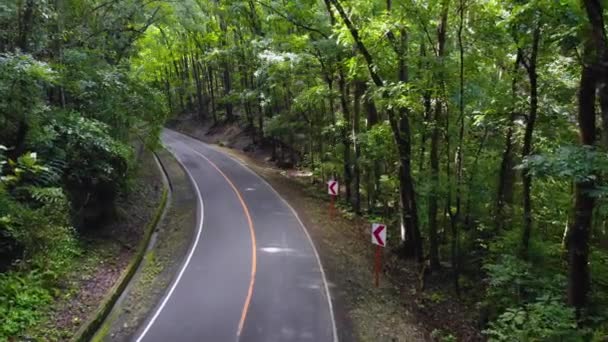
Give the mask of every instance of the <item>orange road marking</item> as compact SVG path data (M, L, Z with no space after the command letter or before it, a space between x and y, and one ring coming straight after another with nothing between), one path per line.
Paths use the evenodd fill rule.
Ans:
M240 192L226 174L213 162L203 154L189 146L186 146L204 159L223 176L235 193L240 202L248 222L252 244L252 260L251 277L247 295L242 312L238 327L237 334L240 338L245 323L253 292L257 267L257 256L256 252L257 248L254 225L248 208Z

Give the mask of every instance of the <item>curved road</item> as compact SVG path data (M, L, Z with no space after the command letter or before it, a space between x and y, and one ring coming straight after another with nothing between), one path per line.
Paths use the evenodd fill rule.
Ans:
M225 341L262 342L285 341L305 341L332 342L337 341L336 329L328 287L318 255L306 230L293 210L265 181L234 159L202 142L173 131L165 130L162 136L163 142L183 164L190 176L198 196L198 224L190 250L179 272L161 301L135 335L135 341L156 342L199 341L221 342Z

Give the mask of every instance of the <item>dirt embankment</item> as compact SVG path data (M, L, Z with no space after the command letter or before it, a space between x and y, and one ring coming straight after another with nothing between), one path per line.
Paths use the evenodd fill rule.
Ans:
M144 233L145 228L154 214L160 202L163 189L162 177L151 152L147 151L141 154L140 165L135 174L129 193L118 200L117 205L118 216L116 220L82 237L82 253L70 274L64 279L62 288L57 295L57 300L46 313L44 322L34 327L28 332L28 336L41 341L66 341L73 337L82 324L94 313L130 262Z

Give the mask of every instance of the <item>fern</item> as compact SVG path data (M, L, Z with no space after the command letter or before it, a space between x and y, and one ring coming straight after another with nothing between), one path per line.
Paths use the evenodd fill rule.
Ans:
M62 189L58 187L48 187L44 188L32 186L27 188L32 198L41 204L46 205L62 205L66 203L67 199Z

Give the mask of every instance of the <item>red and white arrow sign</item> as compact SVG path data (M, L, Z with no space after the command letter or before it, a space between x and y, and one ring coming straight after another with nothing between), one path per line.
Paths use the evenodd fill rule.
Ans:
M328 188L328 194L332 196L338 196L339 186L338 182L334 180L331 180L327 182Z
M373 223L375 224L372 224L372 243L378 245L382 247L386 247L386 225L377 223Z

